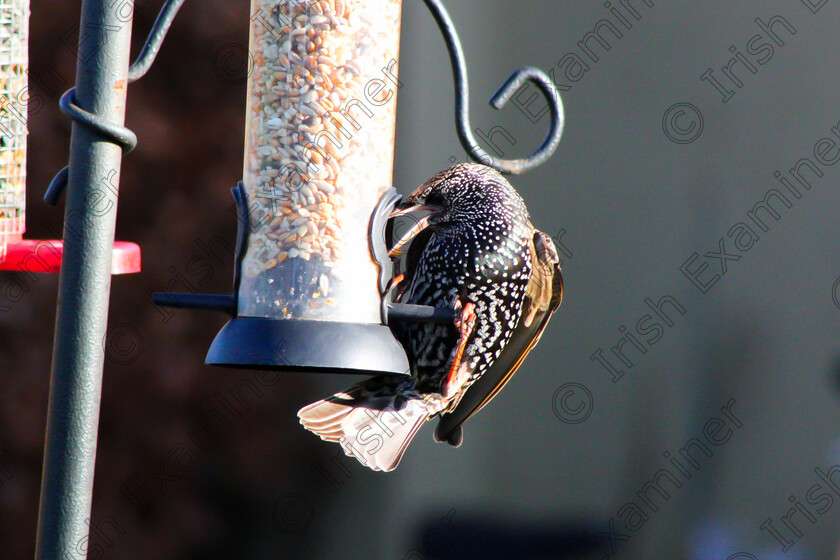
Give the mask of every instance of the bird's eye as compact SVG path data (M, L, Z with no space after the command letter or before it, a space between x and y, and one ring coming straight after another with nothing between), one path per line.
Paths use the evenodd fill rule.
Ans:
M444 206L444 200L440 193L435 192L430 194L430 195L426 197L426 204L440 206Z

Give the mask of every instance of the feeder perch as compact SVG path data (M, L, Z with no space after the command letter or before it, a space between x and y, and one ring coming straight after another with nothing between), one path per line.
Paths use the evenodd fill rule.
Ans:
M165 306L229 312L232 317L214 340L205 360L208 365L344 373L409 374L408 358L387 325L395 321L452 322L454 311L390 302L387 289L393 277L393 264L388 255L393 226L388 218L402 198L392 187L401 9L401 0L322 0L304 3L297 0L251 0L250 49L254 63L249 76L243 181L233 191L239 218L233 296L155 293L155 302ZM555 150L562 128L562 107L551 101L552 129L542 147L527 159L489 161L471 134L468 119L466 69L455 29L439 0L425 0L446 38L456 83L456 124L462 143L473 158L510 174L536 166ZM491 101L498 109L527 79L536 83L551 100L556 98L549 77L530 67L513 75Z
M27 133L27 105L31 98L28 92L28 34L29 0L0 0L0 270L55 273L59 272L64 249L64 242L60 240L24 240L26 204L25 200ZM112 255L112 274L140 272L140 249L135 243L115 242Z

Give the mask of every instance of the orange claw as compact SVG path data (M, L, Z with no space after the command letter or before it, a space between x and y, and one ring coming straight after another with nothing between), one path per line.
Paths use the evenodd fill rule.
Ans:
M476 315L474 311L475 307L474 303L468 303L462 307L460 316L456 318L456 326L459 328L460 334L459 342L452 365L447 375L444 387L444 396L450 396L451 392L455 389L454 384L467 342L474 328L476 319ZM456 299L456 309L460 308L460 301Z
M405 275L402 273L392 279L387 289L386 288L386 293L389 293L397 289L397 295L392 300L397 301L401 298L403 290L399 290L400 285L405 279Z

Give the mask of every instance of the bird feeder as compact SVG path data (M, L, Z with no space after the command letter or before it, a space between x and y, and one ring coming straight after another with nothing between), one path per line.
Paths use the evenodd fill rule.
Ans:
M9 244L20 243L25 228L26 119L16 117L22 116L15 109L13 102L25 90L27 83L28 6L28 2L0 0L0 117L2 125L0 135L0 263L5 263Z
M367 235L371 211L392 182L398 80L397 75L401 0L329 1L302 3L295 0L252 0L250 46L255 62L248 83L244 183L249 205L249 237L238 298L240 316L339 322L379 323L379 293L376 287L377 268L368 248Z
M24 240L26 205L26 179L28 106L31 96L28 86L28 46L29 0L0 0L0 270L55 273L59 271L65 242L58 240ZM138 246L132 243L116 242L113 249L112 274L138 272L140 268L140 251Z
M236 367L262 367L294 370L407 374L409 369L405 353L390 331L389 322L400 320L445 322L453 320L453 311L390 302L387 291L393 270L387 251L393 226L387 219L401 198L392 187L402 0L251 0L249 51L253 62L248 80L243 180L234 191L239 220L233 295L156 294L155 301L165 306L224 311L233 316L218 335L207 354L206 364ZM439 0L425 0L445 34L456 77L458 133L473 158L485 161L467 123L466 71L454 28ZM518 71L492 101L499 108L526 80L534 81L552 99L550 79L535 68ZM551 102L553 120L550 137L535 155L544 160L559 142L559 111ZM519 172L540 162L521 160L494 164L503 171Z
M320 0L312 3L293 0L252 0L249 42L254 64L248 80L243 181L234 193L240 212L233 299L183 294L158 294L158 302L183 307L222 308L234 315L213 344L207 356L207 364L248 367L275 366L313 370L348 370L406 373L409 367L404 353L382 320L379 268L368 241L372 212L392 184L397 91L401 0ZM388 200L395 203L400 197L394 194Z
M345 360L353 353L359 361L359 369L370 367L370 357L361 356L359 335L391 347L390 359L373 361L386 370L407 371L387 329L380 325L378 271L367 242L371 210L390 186L393 167L401 0L322 0L302 3L295 0L251 0L250 47L255 63L249 78L243 180L248 209L248 233L237 297L238 316L283 321L283 339L290 345L286 352L314 352L308 356L286 356L300 365L317 366L352 365ZM263 332L258 326L271 323L248 321L244 333ZM310 344L315 330L327 344Z

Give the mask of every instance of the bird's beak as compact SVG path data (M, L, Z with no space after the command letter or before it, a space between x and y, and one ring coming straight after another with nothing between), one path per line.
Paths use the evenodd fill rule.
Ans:
M394 257L401 254L401 249L425 229L430 226L429 219L442 209L437 206L408 203L403 203L397 207L395 211L391 213L390 218L392 218L414 212L426 211L430 211L431 213L418 221L409 231L405 233L389 252L389 257Z
M416 204L411 202L404 202L397 206L395 210L390 215L391 218L413 212L427 211L436 212L441 209L437 206L420 204Z

